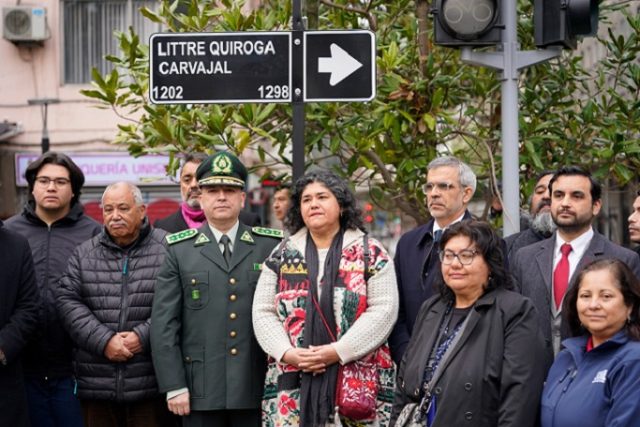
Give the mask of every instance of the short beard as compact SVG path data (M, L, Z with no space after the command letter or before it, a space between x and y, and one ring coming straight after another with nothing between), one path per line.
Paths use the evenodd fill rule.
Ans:
M201 207L200 203L198 199L187 199L187 201L185 202L190 208L195 209L201 209Z
M536 214L530 223L530 227L535 231L544 236L547 237L551 236L557 227L549 211Z

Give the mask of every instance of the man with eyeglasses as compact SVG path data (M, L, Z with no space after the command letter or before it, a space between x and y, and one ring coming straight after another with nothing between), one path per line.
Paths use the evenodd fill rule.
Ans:
M426 196L428 209L432 219L426 224L418 227L404 234L399 241L394 259L400 298L400 306L398 319L389 339L393 360L399 364L409 342L418 312L423 302L434 294L434 281L441 276L438 252L438 243L443 231L452 224L472 217L467 208L476 188L476 176L469 166L455 157L446 156L433 159L428 166L427 181L422 188Z
M206 222L205 214L200 203L200 199L201 191L196 178L196 171L198 167L208 156L203 153L193 153L185 156L182 167L180 171L180 190L182 201L179 209L165 218L159 219L154 222L154 227L162 229L170 233L174 233L191 228L198 228ZM257 226L261 225L260 217L255 213L242 210L239 215L240 222L246 225L253 226Z
M25 174L30 196L21 213L7 219L5 227L22 235L28 239L34 262L37 281L43 305L40 311L36 331L22 354L31 426L75 427L83 425L79 402L74 394L75 384L72 367L72 344L60 321L55 307L54 292L72 254L77 246L100 232L100 225L85 214L79 200L84 182L84 173L67 155L49 151L28 165Z

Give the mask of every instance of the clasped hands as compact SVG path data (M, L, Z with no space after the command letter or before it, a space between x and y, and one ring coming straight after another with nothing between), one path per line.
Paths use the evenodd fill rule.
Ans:
M282 358L283 362L291 365L305 372L317 375L325 372L327 367L340 361L340 359L333 345L327 344L319 346L311 346L308 348L292 348L286 351Z
M134 331L123 331L115 334L108 342L103 353L107 359L114 362L123 362L131 358L136 354L142 352L142 345L138 336Z

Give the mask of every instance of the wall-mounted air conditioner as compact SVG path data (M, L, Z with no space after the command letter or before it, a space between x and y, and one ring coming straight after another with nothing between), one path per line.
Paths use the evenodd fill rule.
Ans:
M8 40L14 42L38 42L43 41L49 38L49 32L47 28L46 15L46 8L37 6L11 6L2 8L3 24L3 37Z

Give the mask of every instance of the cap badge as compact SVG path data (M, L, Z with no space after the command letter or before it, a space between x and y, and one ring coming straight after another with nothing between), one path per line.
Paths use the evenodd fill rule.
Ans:
M232 163L230 158L226 154L222 153L216 157L212 165L212 174L231 174L232 170Z

